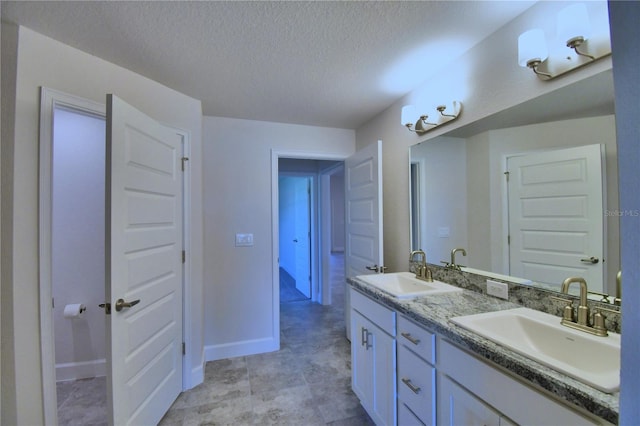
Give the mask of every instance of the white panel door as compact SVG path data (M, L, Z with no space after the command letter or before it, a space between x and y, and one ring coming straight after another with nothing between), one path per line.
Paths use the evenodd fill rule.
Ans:
M602 291L604 246L603 164L601 144L542 152L509 158L507 164L509 173L508 192L509 202L510 274L553 286L559 287L564 279L571 276L584 277L592 290Z
M144 425L157 424L180 393L182 379L182 205L181 138L171 129L161 125L113 95L107 95L107 198L106 297L111 306L111 314L107 316L108 365L107 380L110 424L121 425L127 424ZM133 305L119 309L118 299Z
M345 273L348 278L364 274L373 273L366 267L379 267L383 265L383 238L382 197L382 141L379 141L357 152L345 161L345 228L346 236Z
M345 160L345 277L351 277L374 272L366 267L378 268L383 265L382 169L382 141L378 141L357 152ZM350 298L347 290L345 300L345 311L346 337L351 340L350 315Z

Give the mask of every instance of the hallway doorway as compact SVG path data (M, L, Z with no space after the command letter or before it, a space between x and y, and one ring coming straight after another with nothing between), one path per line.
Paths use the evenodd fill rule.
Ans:
M344 249L344 194L343 161L277 157L277 168L278 195L274 202L277 207L277 233L278 237L277 254L277 280L273 285L279 285L279 302L310 300L322 304L331 304L332 285L329 278L332 273L331 258L332 254L341 254Z

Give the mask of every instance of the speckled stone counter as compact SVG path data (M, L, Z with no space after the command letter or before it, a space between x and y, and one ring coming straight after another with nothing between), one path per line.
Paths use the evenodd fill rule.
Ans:
M420 324L465 349L500 366L534 386L548 391L569 403L582 408L611 423L617 424L619 408L619 393L607 394L516 353L476 334L449 322L452 317L475 314L521 307L523 305L482 294L476 291L464 290L460 292L435 295L409 300L400 300L357 278L351 278L347 281L353 288L367 295L371 298Z

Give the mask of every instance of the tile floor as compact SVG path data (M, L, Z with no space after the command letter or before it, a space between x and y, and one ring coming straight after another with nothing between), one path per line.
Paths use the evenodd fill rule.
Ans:
M182 393L162 420L161 425L327 425L372 425L373 423L351 390L350 377L351 372L349 343L345 337L344 310L344 264L342 255L334 255L332 259L332 305L324 306L306 301L282 303L280 307L281 335L281 350L276 352L208 362L205 367L205 382L195 388ZM59 402L60 425L97 424L100 419L74 416L65 406L72 407L69 400ZM97 387L99 379L90 379L86 381L70 382L68 390L58 391L59 397L71 397L77 390L82 383ZM95 402L91 405L76 404L84 411L91 411L82 407L97 407Z
M62 426L107 425L106 392L106 377L91 378L73 381L61 382L57 382L58 420L58 424Z

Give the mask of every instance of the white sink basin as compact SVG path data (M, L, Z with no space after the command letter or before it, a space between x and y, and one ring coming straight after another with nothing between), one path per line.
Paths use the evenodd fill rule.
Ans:
M451 318L452 322L551 368L562 372L582 382L608 393L619 391L620 355L620 334L611 333L606 337L600 337L566 327L560 324L561 318L528 308L517 308L508 310Z
M406 299L429 295L453 292L462 291L460 288L438 281L428 282L417 279L413 273L407 272L400 272L396 273L364 275L355 277L360 279L399 299Z

